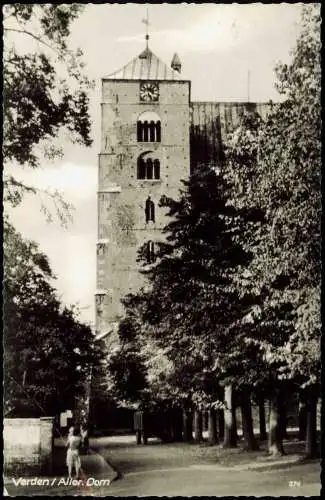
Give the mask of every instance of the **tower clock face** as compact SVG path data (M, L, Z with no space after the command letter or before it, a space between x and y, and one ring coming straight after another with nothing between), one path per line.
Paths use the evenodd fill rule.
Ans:
M141 83L140 84L140 100L146 102L157 102L159 98L159 90L158 83L152 82L143 82Z

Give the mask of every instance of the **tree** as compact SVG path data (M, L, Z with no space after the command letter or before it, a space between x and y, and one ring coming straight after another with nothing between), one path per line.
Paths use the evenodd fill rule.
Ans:
M284 110L290 117L290 122L282 124L276 135L285 133L288 138L284 155L283 170L288 169L290 173L282 172L283 179L291 182L285 205L287 214L292 222L289 229L287 259L294 274L293 284L298 292L295 304L297 313L297 320L295 324L295 330L279 355L287 360L287 365L283 370L283 376L296 378L308 402L308 414L306 454L312 457L316 452L316 406L320 381L320 361L319 350L321 334L320 309L321 257L320 243L321 239L320 225L321 217L321 72L320 55L321 48L320 35L320 12L319 5L306 5L303 10L301 35L298 40L291 66L279 65L278 72L280 93L284 95L286 106ZM281 228L285 227L284 215L279 222ZM277 151L278 157L281 143Z
M75 310L62 306L57 297L53 284L54 277L47 259L40 251L35 243L24 240L6 220L5 222L4 259L5 266L4 291L4 400L5 412L15 416L46 415L55 415L68 408L74 408L76 396L85 394L87 382L92 365L98 362L100 354L96 348L90 328L79 321Z
M211 168L202 166L200 170L192 174L189 181L185 182L178 201L167 198L161 199L161 206L167 209L170 220L164 230L166 241L158 244L157 261L148 267L144 247L139 254L139 258L144 264L143 272L148 280L148 289L130 297L127 310L135 309L139 316L142 335L158 346L172 365L167 382L184 405L187 399L193 408L199 412L203 407L213 409L217 407L223 397L221 383L233 383L239 379L239 374L246 378L248 363L243 365L241 322L251 307L251 301L256 298L239 287L236 274L241 273L251 258L250 253L244 250L238 241L243 231L252 231L257 222L255 211L235 210L227 201L227 187L222 176Z
M265 382L272 372L268 387L273 389L271 410L275 439L270 443L274 453L283 453L279 431L279 405L283 397L282 390L288 387L286 380L292 381L302 390L310 394L312 413L315 416L315 392L320 380L319 342L320 338L320 177L321 156L320 74L320 24L319 5L305 5L302 14L302 28L290 65L279 64L276 70L278 81L277 87L283 98L282 102L271 107L265 122L251 115L246 117L242 125L232 136L228 144L228 179L236 188L232 198L236 206L257 206L265 213L265 224L259 239L250 245L254 255L249 271L264 301L250 316L251 325L250 334L246 341L258 347L261 357L265 363ZM315 444L306 446L315 449ZM315 436L315 432L310 432L309 436Z
M85 73L81 50L74 52L68 48L71 25L84 9L81 4L14 4L4 4L3 11L4 18L3 93L4 106L3 153L5 170L4 185L4 199L14 205L19 204L26 192L37 193L35 188L27 185L17 179L13 172L13 166L40 168L44 154L47 159L62 155L62 148L55 145L54 141L61 129L67 131L66 136L78 144L90 146L92 142L90 137L89 92L93 85ZM59 214L63 216L69 207L56 193L54 197Z
M137 325L134 320L134 316L128 316L120 322L118 332L120 342L114 353L109 358L108 369L112 379L114 395L118 402L138 403L142 398L143 390L147 387L146 378L146 371L143 357L141 354L138 343Z

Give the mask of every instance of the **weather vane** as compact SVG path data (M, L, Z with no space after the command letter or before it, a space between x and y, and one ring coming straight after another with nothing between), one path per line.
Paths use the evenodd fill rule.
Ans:
M149 16L148 7L146 10L146 19L142 19L142 21L146 26L146 37L145 35L146 43L146 47L148 50L148 44L149 36L148 32L149 28Z

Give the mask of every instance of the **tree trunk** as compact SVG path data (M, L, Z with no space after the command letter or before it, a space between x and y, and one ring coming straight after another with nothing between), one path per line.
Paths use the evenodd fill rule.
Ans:
M255 438L253 428L252 410L250 398L249 397L245 397L241 404L242 416L242 421L243 435L245 442L244 448L251 451L260 449Z
M216 424L216 413L214 409L209 409L208 414L208 440L209 444L214 445L218 443L217 431Z
M245 414L244 416L245 408L245 404L242 402L240 405L241 416L242 432L242 438L245 442L246 438L245 419Z
M266 424L265 411L265 402L263 397L260 397L259 404L259 417L260 437L260 441L264 441L267 440Z
M280 430L282 439L288 439L287 426L287 413L286 408L281 405L281 406L279 409L280 426Z
M278 406L278 397L274 397L270 399L269 410L269 426L268 447L268 451L270 455L275 456L279 456L284 455L283 443L282 440L280 424L280 418Z
M204 411L203 414L204 416L204 420L203 431L208 431L209 421L209 411Z
M195 442L202 442L203 440L203 427L202 412L198 410L195 410L194 415L194 438Z
M192 427L192 413L188 410L183 409L183 438L184 442L189 442L193 440Z
M317 446L317 396L312 394L309 398L307 404L307 420L306 433L305 454L307 458L316 458L318 453Z
M304 401L300 401L299 404L299 439L300 441L304 441L306 437L307 419L307 413L306 402Z
M182 435L182 415L180 410L178 409L173 409L172 412L172 430L171 435L172 441L179 442L183 440Z
M218 422L219 435L219 439L222 440L224 439L224 410L217 410Z
M238 429L237 414L236 407L233 407L232 411L233 415L233 430L234 440L236 443L237 445L238 437Z
M137 430L136 433L136 441L137 445L140 445L141 443L141 430Z
M172 438L172 424L171 411L170 409L163 411L163 416L162 421L163 423L161 427L162 431L162 441L166 443L171 442Z
M237 438L236 419L235 410L233 407L233 392L232 387L233 386L229 385L225 387L225 396L224 394L226 408L224 410L224 417L225 423L224 434L223 447L226 448L237 447Z

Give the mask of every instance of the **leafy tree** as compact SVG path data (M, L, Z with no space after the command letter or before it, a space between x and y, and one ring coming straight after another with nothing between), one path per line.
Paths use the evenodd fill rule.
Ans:
M3 6L4 27L3 84L4 118L3 141L3 154L5 170L4 185L4 199L15 205L19 203L26 192L37 193L37 189L18 180L13 172L13 166L39 168L44 157L52 158L62 154L62 148L55 145L54 140L61 130L66 132L65 136L78 144L90 146L92 142L90 137L89 92L93 85L86 75L80 49L74 52L68 46L71 25L84 9L81 4L21 4L11 3ZM54 196L59 214L63 216L68 208L57 192Z
M254 254L249 271L263 299L261 306L253 311L250 316L251 325L250 334L246 341L257 347L265 364L264 376L269 380L269 388L277 389L273 395L279 405L283 398L282 389L288 387L286 380L294 381L300 389L310 395L314 409L320 374L319 343L320 339L320 186L321 145L320 138L321 125L320 106L320 23L319 6L305 5L302 14L302 30L289 65L280 64L276 69L278 81L277 87L284 100L280 103L273 105L265 122L251 115L245 119L242 125L232 136L228 144L228 179L235 187L232 199L236 206L257 206L265 213L265 224L259 239L254 242L248 242ZM279 439L270 443L274 453L282 453L283 449L277 428L279 423L279 416L275 406L271 414L275 425L274 430ZM312 445L306 446L315 449L315 439Z
M138 343L137 325L132 316L127 316L121 322L119 326L119 345L109 357L108 369L112 380L112 386L115 398L119 402L138 403L142 398L142 393L146 386L146 371L143 358Z
M4 294L4 397L5 412L15 415L54 415L73 407L77 396L85 393L85 385L92 365L97 363L100 355L94 344L92 332L89 327L81 323L76 316L76 311L62 306L57 298L52 282L54 278L47 259L40 251L35 243L24 240L6 220L5 222L4 261L5 265Z
M140 316L141 332L167 359L170 364L167 388L184 404L187 400L199 410L205 407L215 408L223 397L220 383L232 383L240 377L247 378L247 363L242 365L243 354L239 352L243 343L240 325L256 297L239 286L237 275L241 274L251 259L251 254L243 249L238 239L244 231L251 232L256 225L259 214L254 211L236 210L227 202L227 187L222 176L210 168L202 166L199 172L193 173L189 181L185 182L178 201L163 197L161 204L167 211L171 219L164 229L166 241L158 244L157 261L148 268L144 247L138 257L145 265L143 271L148 280L148 290L143 290L137 295L129 297L128 309L135 309ZM234 356L230 357L235 350L237 354L237 362Z
M44 196L49 195L54 203L57 213L63 222L70 216L70 205L56 192L39 190L20 181L15 174L19 168L39 168L44 162L62 155L62 148L56 146L55 139L62 133L80 145L90 146L89 90L94 86L85 73L81 50L73 52L68 46L71 25L83 10L82 5L26 4L11 3L3 6L4 30L3 76L4 124L3 137L4 179L4 200L15 206L19 204L26 193L39 194L43 211L51 218ZM53 413L72 405L76 395L84 391L84 384L90 366L99 356L93 345L91 331L77 319L76 310L61 306L52 283L54 278L47 258L34 242L25 241L6 220L4 235L5 262L4 299L5 339L5 401L6 411L21 413L39 412Z

